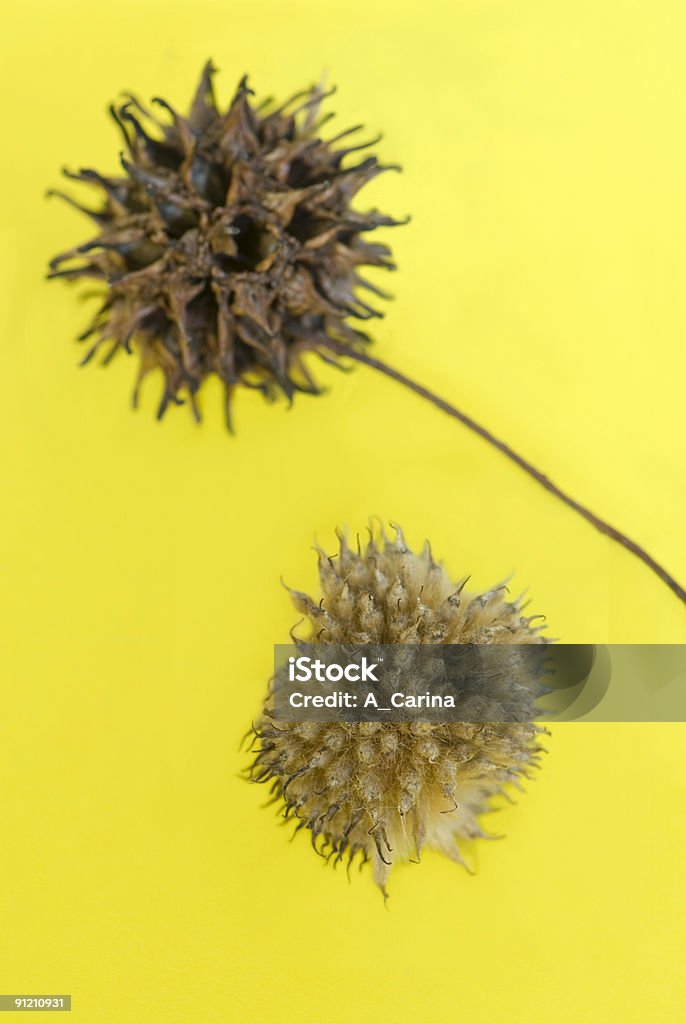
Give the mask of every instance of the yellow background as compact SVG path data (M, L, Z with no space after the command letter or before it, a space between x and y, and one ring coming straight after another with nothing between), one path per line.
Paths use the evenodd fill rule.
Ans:
M120 140L104 109L122 88L184 104L208 55L219 64L218 93L225 102L244 70L260 94L284 96L326 72L339 86L332 132L362 120L385 135L379 154L406 171L380 178L360 199L413 221L387 234L401 268L389 282L397 297L377 329L377 353L463 405L686 578L683 387L686 376L686 12L679 0L485 0L469 2L83 2L12 0L3 12L2 89L0 503L0 992L72 992L74 1021L326 1024L360 1021L493 1024L676 1021L684 994L684 728L679 725L571 725L555 728L543 768L527 795L488 822L508 839L478 846L475 878L436 855L393 873L388 912L369 877L325 871L302 834L290 846L261 790L240 781L239 739L258 710L275 642L283 642L296 617L278 580L315 590L314 536L331 548L337 523L360 531L371 513L402 523L413 545L428 536L452 572L485 588L510 572L565 642L685 642L686 610L641 564L595 532L464 429L368 369L347 376L317 369L330 394L274 408L245 393L236 402L237 438L223 432L218 386L206 387L202 429L181 408L154 422L159 382L148 380L139 414L128 411L134 360L78 371L75 338L89 317L75 290L41 280L49 256L89 236L91 224L58 202L42 200L63 164L115 171Z

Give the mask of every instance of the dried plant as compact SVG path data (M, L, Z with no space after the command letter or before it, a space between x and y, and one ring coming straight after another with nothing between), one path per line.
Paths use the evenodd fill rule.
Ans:
M207 375L217 374L225 386L227 422L232 392L240 385L260 389L268 399L281 392L291 398L296 391L319 393L302 355L310 351L336 366L348 359L364 364L394 379L477 433L598 530L631 551L686 603L686 591L645 549L562 490L530 462L452 404L364 350L369 338L356 324L382 314L358 295L361 287L384 297L384 293L358 273L362 266L393 268L388 247L366 237L378 227L402 223L376 211L360 213L351 204L362 186L386 169L373 155L347 165L346 158L372 143L343 143L360 125L324 140L319 133L331 115L320 115L320 106L327 93L314 86L279 106L254 103L244 78L226 112L218 110L212 87L213 66L207 63L187 117L161 99L152 101L163 111L163 119L132 96L111 112L124 138L123 175L112 177L87 168L66 176L96 187L105 197L98 209L85 209L68 196L57 193L91 217L99 228L95 238L53 258L50 276L70 279L93 278L104 286L103 304L81 340L95 337L83 362L105 347L105 362L121 351L139 351L140 365L134 405L140 380L154 368L162 371L165 384L158 415L187 395L197 419L200 415L196 395Z
M350 204L361 187L385 169L372 155L344 168L344 158L371 144L347 145L344 140L361 126L324 141L317 134L326 119L318 114L325 92L315 86L279 107L252 105L246 79L242 80L226 114L218 112L212 88L213 65L206 65L188 117L178 114L165 100L154 101L168 117L166 124L132 97L111 112L122 133L126 148L122 177L106 177L88 169L68 176L104 191L104 206L88 213L100 228L95 238L54 258L50 277L94 278L107 284L104 303L83 338L96 335L84 363L106 344L109 357L136 344L141 354L139 380L155 367L163 372L166 384L158 415L185 392L199 418L195 396L204 379L214 372L224 382L228 415L231 392L239 384L260 388L269 398L278 389L289 397L296 391L318 391L301 357L306 350L325 350L329 340L351 347L365 339L346 320L365 320L380 314L355 294L358 286L377 291L358 275L361 265L390 266L388 248L364 237L378 226L398 223L376 211L360 214Z
M424 846L436 849L463 864L459 841L485 836L477 818L488 810L492 798L538 763L540 727L532 721L530 691L510 681L508 702L522 705L521 720L480 723L275 721L271 687L260 718L253 728L257 750L249 775L255 781L269 784L275 801L283 808L284 817L309 830L315 850L336 864L345 857L350 864L358 853L363 863L371 859L375 881L384 891L392 864L418 859ZM399 528L395 540L371 537L365 551L353 550L341 534L339 556L330 558L319 548L320 599L291 591L294 606L305 618L307 635L300 640L312 644L372 643L395 644L545 644L533 621L541 616L524 616L521 601L508 601L503 585L478 595L466 593L466 579L455 584L427 547L418 555L409 550Z

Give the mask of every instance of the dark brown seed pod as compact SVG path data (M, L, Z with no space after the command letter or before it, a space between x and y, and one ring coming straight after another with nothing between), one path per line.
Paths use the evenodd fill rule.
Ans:
M357 293L361 288L384 294L359 274L362 266L393 268L388 247L367 237L375 228L400 223L376 210L360 213L351 206L360 188L387 168L373 157L345 159L374 143L349 141L360 125L324 140L319 131L331 115L320 115L321 101L330 94L316 85L277 107L269 103L255 104L244 77L225 113L218 109L212 88L213 65L207 63L187 117L161 99L152 100L160 114L131 97L111 112L125 143L122 177L108 177L86 168L66 176L96 187L105 196L102 207L83 210L99 225L96 237L53 258L49 276L71 279L94 278L105 286L104 302L82 339L96 337L82 362L86 363L105 346L107 360L121 350L140 352L139 382L152 369L162 369L166 383L158 415L187 395L198 419L197 392L207 375L217 374L225 385L227 413L232 390L239 384L260 389L267 397L319 390L300 357L312 349L334 363L340 358L328 345L336 341L342 354L368 340L364 332L348 323L382 315Z
M522 707L516 721L428 723L275 721L272 688L252 732L257 749L249 774L253 781L268 784L285 818L310 832L315 851L338 864L342 859L372 861L374 880L384 890L392 865L418 859L424 846L435 849L463 864L460 842L485 836L478 819L508 784L518 784L538 762L540 728L533 720L531 693L513 679L507 683L506 700ZM465 579L456 584L434 559L428 544L419 555L409 550L399 529L395 538L372 537L364 550L352 549L341 534L339 555L331 558L319 549L320 600L292 590L293 604L305 620L303 642L316 643L545 644L538 627L530 624L541 616L524 616L521 601L510 601L502 585L482 594L469 594Z

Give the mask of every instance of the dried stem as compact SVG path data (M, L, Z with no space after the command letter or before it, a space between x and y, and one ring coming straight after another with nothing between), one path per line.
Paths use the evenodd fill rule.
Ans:
M391 366L360 350L354 350L344 344L331 339L326 345L338 355L347 357L381 372L388 377L402 384L449 415L458 420L502 453L521 468L547 490L579 514L599 531L624 547L651 569L676 595L682 602L686 603L686 591L645 549L562 490L537 468L485 428L457 408Z

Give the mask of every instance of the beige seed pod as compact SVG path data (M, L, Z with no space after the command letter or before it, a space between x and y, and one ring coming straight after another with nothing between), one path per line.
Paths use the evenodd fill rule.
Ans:
M530 720L487 722L286 722L274 719L273 693L271 687L260 718L253 728L257 751L249 774L254 781L270 784L275 801L283 806L285 819L297 819L297 829L308 828L316 851L336 863L360 855L363 862L372 861L374 879L384 892L392 864L418 859L424 846L435 849L464 865L459 841L486 836L477 818L489 808L490 799L537 764L539 727ZM306 617L306 634L301 643L540 644L547 642L531 622L540 616L524 617L521 602L508 601L504 585L478 595L466 593L466 579L456 584L434 559L428 543L419 555L409 550L398 528L394 539L372 535L365 549L353 550L341 534L339 555L331 558L318 548L321 601L291 590L294 606Z

